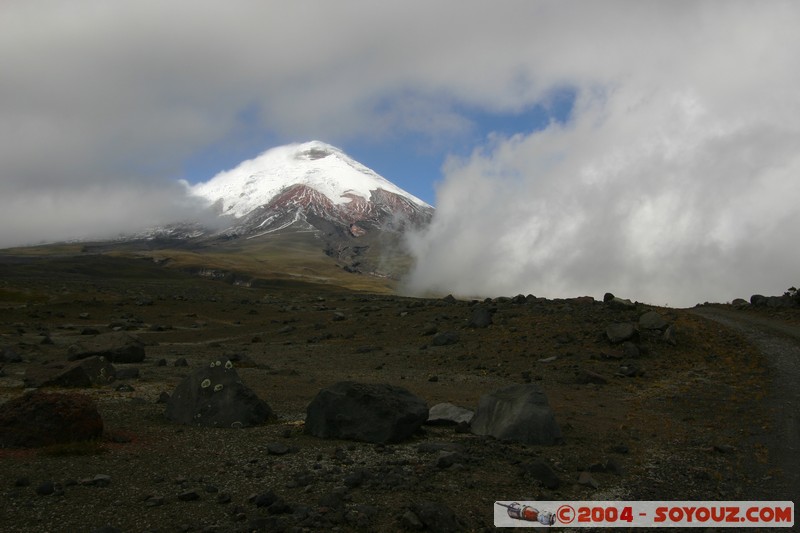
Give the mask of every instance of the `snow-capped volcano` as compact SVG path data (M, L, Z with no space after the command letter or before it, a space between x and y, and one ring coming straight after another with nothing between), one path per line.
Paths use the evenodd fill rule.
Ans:
M246 233L275 231L296 223L307 223L317 226L311 218L319 218L327 222L350 226L354 235L370 226L381 226L391 219L419 223L428 221L433 211L431 206L400 188L331 145L318 141L275 147L253 159L242 162L234 169L220 173L208 181L191 187L190 192L212 204L224 215L231 215L239 220L236 226L246 229Z

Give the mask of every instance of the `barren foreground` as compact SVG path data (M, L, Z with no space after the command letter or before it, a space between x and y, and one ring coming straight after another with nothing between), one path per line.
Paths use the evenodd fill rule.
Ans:
M20 354L22 362L1 364L0 403L23 394L23 379L28 367L66 359L68 349L87 327L102 332L121 327L147 342L145 362L132 365L140 377L101 387L69 389L95 398L104 421L105 437L98 443L35 449L0 449L0 531L91 531L108 525L121 531L394 530L426 528L431 531L491 529L495 500L639 499L644 500L793 500L783 467L773 455L774 430L784 413L767 400L773 377L761 353L740 334L684 310L656 309L675 330L674 344L664 340L662 331L639 331L634 350L609 341L605 329L612 323L637 322L648 306L619 309L589 298L474 302L372 295L324 286L279 283L257 289L234 286L122 261L94 269L90 262L61 268L48 263L47 277L32 263L4 263L0 294L0 346ZM426 427L406 443L382 445L320 439L303 434L304 409L321 388L341 380L391 383L408 389L429 403L449 402L474 409L483 394L506 385L534 381L545 391L564 436L564 444L550 447L528 446L455 431L454 427ZM223 358L234 358L241 378L280 416L276 423L245 429L211 429L177 425L165 420L159 394L170 391L195 368ZM543 459L559 477L558 488L548 488L528 466ZM466 328L476 304L492 310L492 324L484 328ZM433 332L458 332L456 344L433 346ZM50 482L54 493L40 496L37 489ZM274 496L280 505L260 505ZM184 357L189 367L174 365Z

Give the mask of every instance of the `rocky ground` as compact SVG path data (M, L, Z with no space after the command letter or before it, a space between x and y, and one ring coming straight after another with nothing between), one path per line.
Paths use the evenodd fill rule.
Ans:
M7 362L0 363L0 404L23 394L25 373L44 364L67 361L71 346L88 337L117 329L129 332L145 342L146 359L139 363L114 365L139 375L100 386L47 390L77 392L96 400L105 427L100 441L31 449L0 448L0 531L105 531L396 530L458 531L491 529L496 500L793 500L785 474L771 453L773 428L783 414L765 401L774 375L760 353L742 334L684 310L616 306L586 297L569 299L501 298L479 302L363 294L332 287L282 283L254 289L181 275L155 266L93 269L89 265L52 268L45 278L29 262L3 263L0 287L0 344ZM304 433L305 409L320 389L343 379L403 386L432 405L445 401L474 409L483 394L508 385L531 382L544 389L565 441L557 446L532 446L481 437L450 427L426 426L406 442L383 445L315 438ZM181 426L165 419L161 394L170 392L194 369L230 357L241 377L279 416L275 422L253 428L221 429ZM627 342L611 343L606 328L619 322L637 325L635 336ZM672 328L671 335L640 325L640 316L655 309ZM490 311L491 325L469 327L477 306ZM554 480L540 474L542 461L557 475ZM443 333L451 333L452 342L439 344Z

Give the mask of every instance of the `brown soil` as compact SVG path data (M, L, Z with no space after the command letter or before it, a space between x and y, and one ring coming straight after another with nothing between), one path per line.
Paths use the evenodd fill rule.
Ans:
M637 344L647 352L636 359L624 359L622 347L610 344L603 333L611 322L636 322L647 307L619 311L590 298L527 302L492 301L494 324L484 329L464 328L475 303L364 294L326 286L282 285L253 289L171 274L167 278L134 276L106 277L84 272L60 272L46 279L26 276L25 266L7 269L0 290L0 344L18 352L25 362L4 365L0 386L0 403L23 394L22 379L27 366L62 360L85 326L108 332L110 323L127 321L132 332L147 342L147 357L131 392L115 392L114 385L79 390L97 400L105 425L104 441L65 449L0 450L0 531L88 531L108 524L123 531L246 531L253 527L387 531L403 529L403 516L415 502L434 502L455 511L464 530L491 529L495 500L787 500L786 476L774 462L768 443L779 415L763 401L770 389L769 367L757 349L740 334L684 310L658 309L677 330L677 346L664 342L659 334L641 333ZM563 446L528 446L455 432L452 427L427 427L408 442L385 446L314 438L303 433L304 409L322 387L344 379L401 385L432 404L446 401L474 409L483 393L528 379L542 386L566 438ZM253 363L238 366L241 377L281 417L277 423L241 430L178 426L165 420L158 394L171 391L191 369L234 354L247 356ZM543 458L561 478L560 488L551 491L524 474L523 464ZM463 462L441 469L436 452L419 451L420 443L457 443ZM269 489L285 500L294 514L271 515L248 500ZM427 326L460 332L460 343L435 348L423 333ZM38 496L34 489L46 480L61 486L54 495ZM606 377L607 384L580 384L585 369ZM618 376L621 366L639 366L645 373L635 378ZM99 473L112 477L108 487L82 483ZM269 455L269 443L285 443L292 451L284 455ZM597 487L577 484L580 472L590 470ZM180 501L178 494L196 488L199 500ZM601 471L610 458L622 472ZM180 356L188 359L189 368L172 366ZM229 495L230 503L216 503L220 493ZM41 344L46 333L54 344ZM364 472L360 483L351 473ZM25 477L30 485L14 486ZM155 366L162 357L169 365Z

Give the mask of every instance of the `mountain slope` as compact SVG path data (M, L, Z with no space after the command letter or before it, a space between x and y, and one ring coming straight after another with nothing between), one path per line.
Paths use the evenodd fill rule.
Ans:
M292 225L297 229L318 228L320 221L346 228L356 238L372 228L401 229L406 224L420 225L428 222L433 212L432 207L351 158L337 148L319 141L275 147L251 160L245 161L233 169L219 174L207 182L190 187L191 194L203 198L223 215L233 216L236 221L234 227L238 234L261 234L284 229Z

